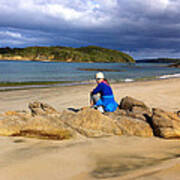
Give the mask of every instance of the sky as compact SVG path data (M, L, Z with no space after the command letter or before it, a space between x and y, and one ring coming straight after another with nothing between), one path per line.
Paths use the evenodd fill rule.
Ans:
M109 48L116 49L129 54L135 59L154 58L166 57L179 58L180 54L180 0L73 0L4 0L0 0L0 47L11 47L44 46L64 46L79 47L93 45Z

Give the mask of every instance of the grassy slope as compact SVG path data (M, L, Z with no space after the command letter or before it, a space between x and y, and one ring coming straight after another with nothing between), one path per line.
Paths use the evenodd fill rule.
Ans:
M130 56L129 55L119 51L115 50L108 49L95 46L91 46L78 48L64 47L59 46L55 47L37 47L17 48L12 48L14 49L8 48L0 48L0 58L2 59L23 60L39 60L41 61L46 60L53 61L84 62L134 62L134 59Z

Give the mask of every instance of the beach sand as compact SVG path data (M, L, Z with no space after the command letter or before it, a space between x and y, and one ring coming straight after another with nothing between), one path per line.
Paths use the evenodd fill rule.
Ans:
M155 180L167 180L171 179L176 180L180 180L180 140L167 140L156 137L146 138L122 136L112 136L114 137L90 139L84 137L72 140L59 141L34 139L19 137L0 137L1 146L0 157L0 179L5 180L58 180L64 180L68 179L81 180L107 179L112 180L120 179ZM83 106L87 106L89 101L89 93L95 85L80 85L82 86L42 88L25 90L5 91L0 92L0 112L12 110L28 110L28 102L39 101L47 103L60 111L70 108L77 109ZM180 79L169 79L167 80L162 80L126 83L112 84L112 86L117 102L120 102L121 98L127 96L131 96L142 101L151 108L156 107L169 111L176 111L180 110Z

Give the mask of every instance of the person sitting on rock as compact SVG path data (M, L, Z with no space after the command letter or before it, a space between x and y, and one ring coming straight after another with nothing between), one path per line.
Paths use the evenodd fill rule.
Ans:
M96 78L97 86L90 94L90 102L91 106L103 113L104 111L109 112L113 112L117 109L118 105L114 99L114 96L111 88L108 82L104 77L104 74L102 72L98 72L96 75Z

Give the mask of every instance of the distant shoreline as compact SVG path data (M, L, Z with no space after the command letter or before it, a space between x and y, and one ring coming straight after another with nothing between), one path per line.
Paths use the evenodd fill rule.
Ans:
M138 63L136 64L141 63L153 63L162 64L160 63L165 64L173 64L168 67L175 67L175 66L180 64L180 59L166 60L153 59L149 60L148 59L142 60L135 60L135 62L123 62L115 61L111 62L103 61L76 61L72 60L74 61L66 60L60 60L52 59L54 60L44 59L40 59L36 60L38 59L25 58L27 57L23 58L16 58L10 57L12 58L7 57L3 57L2 59L0 56L0 61L17 61L17 62L21 61L30 62L58 62L62 63L60 62L69 63L124 63L126 64L133 63L131 64Z
M113 62L99 61L100 62L88 61L89 62L81 61L82 62L78 61L67 61L53 60L39 60L25 59L4 59L0 58L0 61L11 61L24 62L22 61L27 62L48 62L53 63L51 62L62 63L122 63L127 64L131 63L133 64L137 62L120 62L116 61L118 62Z

